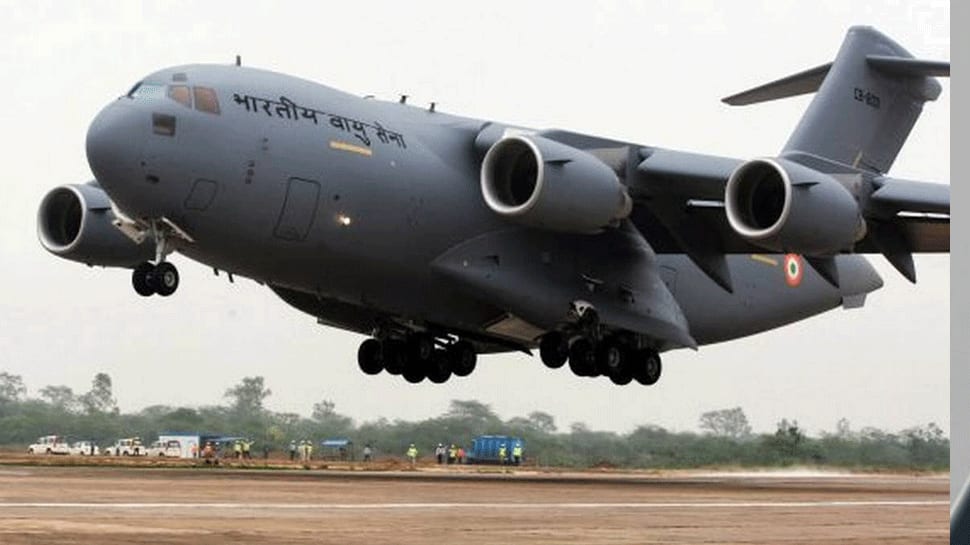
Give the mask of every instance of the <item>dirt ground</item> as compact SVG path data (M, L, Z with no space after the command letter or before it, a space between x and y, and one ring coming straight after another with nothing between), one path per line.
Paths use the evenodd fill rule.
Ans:
M945 543L948 535L948 476L932 476L790 473L632 472L607 471L578 473L423 466L416 470L320 469L302 470L163 467L156 461L131 461L124 467L70 465L53 466L66 460L48 460L38 465L20 465L10 459L0 461L0 543L11 545L31 543L228 544L364 543L368 544L503 543Z

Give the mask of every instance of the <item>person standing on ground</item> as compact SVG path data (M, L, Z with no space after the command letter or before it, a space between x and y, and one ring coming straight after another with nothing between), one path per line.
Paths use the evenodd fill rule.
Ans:
M295 441L296 440L291 440L289 445L289 449L290 461L296 461L297 445Z
M411 467L414 468L416 464L416 459L418 455L418 450L412 442L407 450L406 455L409 460Z
M442 444L438 443L436 447L434 452L437 462L439 465L444 463L445 450Z
M237 439L234 443L233 446L234 458L239 459L242 457L242 446L241 441Z
M372 457L372 450L371 446L368 442L364 447L363 452L363 460L366 464L366 462L370 462Z
M464 462L465 455L465 451L463 447L459 446L458 451L458 458L457 460L458 464L463 464Z
M247 439L241 440L242 456L245 459L251 459L251 442Z
M516 442L514 446L512 451L513 461L514 465L519 466L521 462L522 458L522 452L523 450L520 442Z
M455 444L451 444L448 450L448 464L453 464L457 462L458 455L457 448Z
M499 460L502 465L506 465L507 461L507 450L506 446L503 442L499 447L498 454Z

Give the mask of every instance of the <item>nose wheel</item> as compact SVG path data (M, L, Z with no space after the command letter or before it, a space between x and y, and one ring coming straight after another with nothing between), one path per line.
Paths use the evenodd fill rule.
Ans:
M163 296L170 296L177 290L179 283L179 274L177 268L169 262L162 262L156 265L146 262L137 266L132 272L132 286L139 295L146 297L156 294Z

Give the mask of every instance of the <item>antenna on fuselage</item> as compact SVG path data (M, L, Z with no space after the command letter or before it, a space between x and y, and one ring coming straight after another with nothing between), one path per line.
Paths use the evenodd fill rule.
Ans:
M399 103L402 104L406 104L406 103L408 96L409 95L403 94L401 95L400 96Z
M432 101L431 103L430 101L429 112L435 112L436 104L436 102Z
M237 54L235 57L235 65L237 66L241 66L241 55Z

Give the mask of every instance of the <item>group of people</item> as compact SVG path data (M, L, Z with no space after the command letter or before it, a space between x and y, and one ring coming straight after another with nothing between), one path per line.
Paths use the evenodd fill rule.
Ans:
M442 443L438 443L434 453L438 464L460 464L464 462L465 456L465 451L463 447L452 444L446 448Z
M253 441L242 439L236 439L233 443L233 457L236 459L252 459L251 452Z
M523 451L521 443L516 442L513 446L511 459L508 455L508 450L505 444L503 443L499 446L498 453L498 457L502 465L512 464L517 466L521 464Z
M291 441L289 445L289 458L291 461L295 461L299 458L300 461L305 462L310 461L312 457L313 447L312 442L304 439L300 441L298 446L295 440Z

